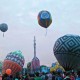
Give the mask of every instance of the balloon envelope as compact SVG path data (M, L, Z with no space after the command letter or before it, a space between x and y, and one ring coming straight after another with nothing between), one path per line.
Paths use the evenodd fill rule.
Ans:
M80 67L80 36L74 35L65 35L57 39L57 41L56 41L53 49L54 53L55 56L62 67L66 70L78 70L79 69L80 71L79 65Z
M1 25L0 23L0 29L2 32L6 32L8 29L8 25L6 23L2 23Z
M52 18L50 12L49 12L45 10L41 11L40 11L38 15L38 21L39 25L45 28L48 28L52 22Z
M5 73L6 69L11 69L12 70L12 74L14 74L22 70L22 68L24 65L24 57L22 56L22 52L20 51L14 51L16 52L12 52L7 55L3 63L2 71L3 75Z

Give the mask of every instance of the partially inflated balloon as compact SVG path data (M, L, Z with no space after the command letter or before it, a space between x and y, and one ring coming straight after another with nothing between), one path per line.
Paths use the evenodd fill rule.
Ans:
M48 73L49 72L49 68L47 66L43 65L40 66L40 71L44 73Z
M45 10L41 11L40 11L38 15L38 21L39 25L45 28L48 28L52 22L52 18L50 12L49 12Z
M3 63L2 71L3 75L5 73L7 69L11 69L12 73L12 75L22 70L22 68L24 64L24 57L22 56L22 52L20 51L14 51L16 52L12 52L7 55Z
M56 72L57 70L57 72L61 70L64 71L64 70L61 65L57 62L55 62L54 64L53 62L51 69L50 67L50 72Z
M76 35L65 35L57 39L57 41L56 41L53 49L54 53L55 56L62 67L66 70L78 70L79 69L80 71L80 36Z

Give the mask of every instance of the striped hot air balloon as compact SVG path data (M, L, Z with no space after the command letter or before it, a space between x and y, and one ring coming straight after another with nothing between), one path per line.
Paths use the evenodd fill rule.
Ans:
M3 63L2 72L3 75L5 73L7 69L11 69L12 73L11 74L13 75L18 72L22 70L22 68L24 65L24 60L25 62L23 55L22 57L22 53L19 49L19 51L12 52L7 55Z
M76 35L65 35L57 39L57 41L55 43L53 50L55 56L62 67L66 70L80 70L80 36Z

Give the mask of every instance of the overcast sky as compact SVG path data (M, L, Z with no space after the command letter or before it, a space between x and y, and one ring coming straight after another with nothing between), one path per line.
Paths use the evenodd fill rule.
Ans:
M52 63L56 61L56 59L53 53L53 47L56 40L60 37L66 34L75 34L80 35L80 0L0 0L0 23L7 23L8 25L8 30L9 31L5 32L5 36L3 38L3 34L0 30L0 60L4 60L6 56L8 53L13 51L20 50L22 51L23 55L25 58L25 63L27 63L32 60L34 54L33 43L34 36L36 36L36 47L37 56L39 59L41 64L48 65L46 66L51 66ZM47 30L47 34L45 37L46 29L41 27L38 23L37 21L37 17L38 13L42 10L47 10L51 13L52 17L52 23L48 29Z

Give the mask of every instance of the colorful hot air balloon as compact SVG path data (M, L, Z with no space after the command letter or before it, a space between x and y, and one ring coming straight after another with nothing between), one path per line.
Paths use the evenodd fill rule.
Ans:
M52 22L52 18L50 12L46 11L47 10L43 10L39 12L38 17L38 21L39 25L45 28L48 28Z
M48 69L50 68L45 65L41 65L40 67L40 71L44 73L47 73L51 70Z
M80 36L76 35L65 35L57 39L57 41L56 41L53 49L54 53L55 56L62 67L66 70L78 70L79 69L80 71Z
M57 62L53 63L52 62L52 67L50 68L50 72L57 72L61 70L61 71L65 71L64 70L61 65Z
M0 29L3 33L3 38L4 36L4 31L5 33L8 29L8 25L6 23L2 23L1 25L0 23Z
M11 69L12 72L10 73L13 75L18 72L21 71L24 65L24 60L25 62L23 55L22 57L22 52L20 51L14 51L16 52L12 52L7 55L3 63L2 72L3 75L5 73L7 69Z

